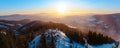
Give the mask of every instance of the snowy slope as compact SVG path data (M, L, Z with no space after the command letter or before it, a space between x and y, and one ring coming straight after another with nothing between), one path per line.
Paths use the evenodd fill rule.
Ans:
M52 29L48 30L49 31L44 34L47 36L45 37L50 36L51 33L54 38L55 46L57 48L69 48L70 46L70 42L69 44L70 40L63 32L55 30L50 30Z
M37 48L38 43L39 44L41 37L40 35L36 36L29 44L29 48Z
M54 47L57 48L86 48L84 47L92 48L110 48L115 47L115 46L114 42L113 44L106 44L94 46L90 45L87 43L84 44L86 45L81 45L81 44L74 41L71 42L71 41L63 32L56 29L57 30L51 29L50 29L44 33L46 40L46 44L48 48L49 48L49 45L51 42L53 38ZM37 36L30 42L29 43L29 47L32 48L37 48L37 44L38 45L42 43L41 40L42 40L41 37L43 36L39 35ZM49 43L49 44L48 45L48 43Z

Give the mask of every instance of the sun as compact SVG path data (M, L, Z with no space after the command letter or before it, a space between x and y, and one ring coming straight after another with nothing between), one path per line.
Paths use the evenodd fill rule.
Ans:
M65 4L59 4L56 8L56 10L60 13L64 13L65 12L67 8Z
M66 3L61 2L61 3L56 4L56 8L55 6L57 12L63 14L66 12L67 12L68 6Z

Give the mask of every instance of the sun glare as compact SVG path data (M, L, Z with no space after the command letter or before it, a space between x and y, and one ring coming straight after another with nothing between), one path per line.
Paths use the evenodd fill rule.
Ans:
M60 13L64 14L67 10L68 8L67 9L68 5L65 3L59 3L57 4L56 5L56 10L59 14Z

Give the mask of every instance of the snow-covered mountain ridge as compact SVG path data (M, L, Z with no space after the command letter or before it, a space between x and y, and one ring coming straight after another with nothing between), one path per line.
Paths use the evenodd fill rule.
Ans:
M44 33L44 34L36 36L31 42L29 42L29 46L30 48L37 48L39 46L40 48L44 48L46 46L46 48L114 48L116 47L114 43L111 43L111 44L103 44L103 45L99 45L99 46L92 46L92 45L89 45L89 43L86 42L84 45L82 45L74 41L72 41L65 35L65 33L62 32L63 31L55 30L55 29L50 29ZM45 37L45 42L41 42L42 41L42 38L43 36ZM41 46L42 44L44 44L44 46ZM87 41L87 40L84 40ZM42 36L42 35L44 35Z

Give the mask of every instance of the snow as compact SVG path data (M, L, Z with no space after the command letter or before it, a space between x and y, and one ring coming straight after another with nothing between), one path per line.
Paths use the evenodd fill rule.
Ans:
M29 44L29 48L37 48L37 46L40 42L41 36L39 35L35 37Z
M0 27L7 29L9 29L9 28L3 25L0 25Z
M92 27L96 27L97 25L93 23L88 25L88 26Z
M5 35L7 34L7 33L3 31L0 32Z
M119 48L120 48L120 43L118 47Z
M115 46L114 42L113 44L105 44L97 46L93 46L93 48L111 48L115 47Z
M85 48L86 45L88 48L111 48L115 47L115 44L114 43L110 44L97 45L96 46L90 45L87 43L83 46L81 44L74 42L72 44L72 48ZM120 46L118 47L119 48Z
M59 31L57 34L58 36L56 37L56 41L55 45L56 43L56 48L60 48L58 47L63 48L70 48L70 42L69 44L70 40L64 33L63 33Z
M15 34L15 35L19 35L19 32L15 30L13 30Z
M73 28L78 28L67 24L66 24L68 27Z
M21 29L21 30L25 30L33 26L35 23L31 24L30 26L26 26Z
M20 26L24 26L22 24L18 24Z
M53 29L48 29L50 30L47 30L44 34L46 38L46 42L50 42L53 36L54 40L55 46L55 48L86 48L84 47L93 48L111 48L115 47L115 44L114 43L110 44L96 45L97 46L90 45L89 42L88 44L86 39L85 38L86 42L85 40L86 43L83 45L81 45L81 44L74 41L70 42L70 39L65 35L66 34L61 31L56 29L57 30ZM29 41L29 47L32 48L36 48L38 44L39 45L40 44L41 36L42 35L40 35L36 36L30 43ZM48 36L49 36L49 37L48 38ZM120 47L120 46L119 45L119 47Z
M106 24L104 24L104 28L106 28L106 29L110 27L110 25Z
M95 23L98 24L104 23L104 21L100 20Z
M86 19L89 21L94 21L98 19L95 19L97 18L91 17Z
M70 45L72 45L72 48L83 48L85 47L80 44L76 42L74 42Z
M10 26L16 26L13 24L6 24Z
M54 37L55 41L54 39L55 45L55 47L58 48L70 48L70 42L69 44L70 40L63 32L56 30L55 30L49 29L51 30L47 30L49 31L44 34L49 35L51 32L52 34L55 38Z
M0 24L5 25L14 26L16 25L8 23L2 22L0 22Z

